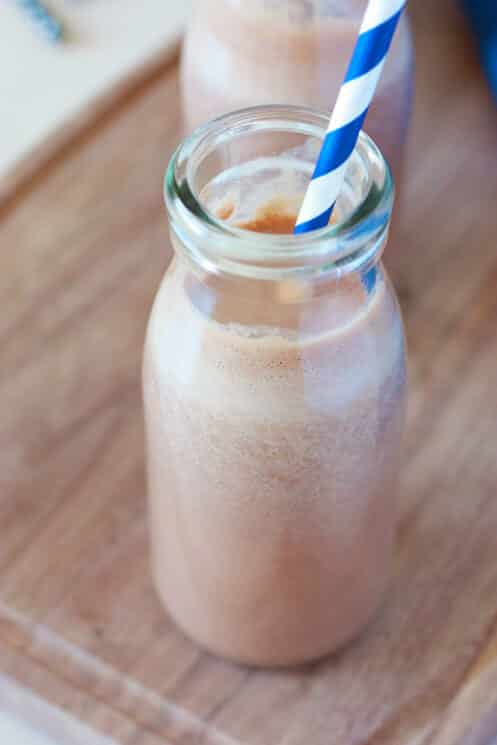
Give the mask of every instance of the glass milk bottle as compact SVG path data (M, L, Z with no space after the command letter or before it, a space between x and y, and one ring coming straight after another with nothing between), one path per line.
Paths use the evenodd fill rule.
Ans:
M229 111L259 104L303 104L329 113L334 103L355 43L367 0L196 0L193 16L185 38L182 67L182 87L186 125L190 131L198 125ZM366 130L379 145L391 166L396 184L400 181L403 151L410 117L413 86L413 49L407 16L403 16L365 126Z
M166 197L175 257L161 284L149 321L144 360L144 394L147 440L150 525L155 583L163 603L180 627L203 647L240 662L264 666L290 665L311 660L333 651L358 634L378 608L389 580L396 523L396 487L405 411L406 375L403 327L396 298L381 261L391 215L393 190L390 172L379 150L366 135L361 135L337 209L339 223L301 237L283 233L290 232L328 123L326 117L303 108L263 107L232 114L201 129L181 145L168 168Z

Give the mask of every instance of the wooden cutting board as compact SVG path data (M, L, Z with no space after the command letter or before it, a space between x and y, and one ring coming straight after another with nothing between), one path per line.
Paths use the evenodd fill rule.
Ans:
M393 583L383 610L361 638L339 654L303 669L274 672L251 671L208 656L184 637L164 613L153 591L148 563L140 377L142 342L151 302L171 253L161 193L163 171L180 129L176 65L169 67L124 101L4 205L0 230L0 528L0 671L124 745L191 745L491 745L497 733L497 214L497 129L494 111L462 21L449 0L420 0L412 5L418 51L419 86L406 193L408 207L399 238L406 261L401 296L410 348L410 414L400 495L400 528Z

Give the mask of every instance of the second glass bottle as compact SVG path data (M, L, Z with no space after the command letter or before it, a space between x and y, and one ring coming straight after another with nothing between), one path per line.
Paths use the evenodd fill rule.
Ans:
M197 0L184 45L182 72L184 111L187 128L191 131L202 123L229 111L260 104L288 104L305 105L324 111L330 111L335 101L355 43L367 0L238 0ZM401 181L403 153L410 118L414 78L413 48L408 19L404 15L397 33L364 129L379 145L390 164L396 184Z

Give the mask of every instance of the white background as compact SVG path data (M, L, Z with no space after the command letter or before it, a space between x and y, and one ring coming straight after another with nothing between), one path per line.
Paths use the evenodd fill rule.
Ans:
M22 157L68 119L76 115L92 98L103 93L124 76L157 54L175 49L189 8L190 0L85 0L79 3L68 0L50 0L50 6L66 23L69 38L65 43L52 45L37 33L13 0L3 0L0 4L0 178Z

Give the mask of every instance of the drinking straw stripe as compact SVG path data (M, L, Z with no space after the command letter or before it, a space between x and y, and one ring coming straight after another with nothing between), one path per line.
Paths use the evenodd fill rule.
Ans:
M40 0L16 0L17 6L23 10L31 21L36 29L46 37L50 41L54 43L60 41L63 36L63 28L59 19L55 17Z

